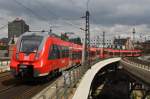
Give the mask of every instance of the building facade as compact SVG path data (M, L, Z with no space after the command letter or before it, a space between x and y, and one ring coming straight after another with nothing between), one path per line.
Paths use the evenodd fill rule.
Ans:
M102 39L92 39L90 42L90 46L95 47L103 48L101 47L108 48L112 48L113 44L113 40L108 39L110 40L105 40L104 43Z
M134 49L134 45L130 38L129 37L127 38L115 38L114 41L114 48L117 49L122 49L133 50Z
M7 38L1 38L0 41L0 46L8 46L9 39Z
M149 55L150 51L150 40L148 40L146 41L141 44L143 52L146 54L147 52Z
M26 24L24 20L18 18L12 22L9 22L8 25L8 38L11 39L15 37L18 37L22 34L27 31L29 31L29 25Z

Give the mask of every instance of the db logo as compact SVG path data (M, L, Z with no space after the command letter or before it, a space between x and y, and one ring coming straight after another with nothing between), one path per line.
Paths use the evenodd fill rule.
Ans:
M25 56L24 59L27 60L30 58L27 56Z

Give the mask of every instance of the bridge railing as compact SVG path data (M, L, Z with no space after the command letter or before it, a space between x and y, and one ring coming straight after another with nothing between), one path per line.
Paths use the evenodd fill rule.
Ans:
M132 64L132 65L145 70L150 71L150 65L141 64L130 60L126 58L123 58L122 61L124 61L130 64Z
M53 85L45 90L38 95L40 96L36 96L32 99L70 99L70 98L73 94L75 92L73 92L76 87L77 84L81 78L90 67L89 65L89 67L85 65L83 66L78 65L76 66L75 66L72 68L63 72L62 77L56 81ZM98 60L94 62L91 65L91 66L96 63L98 62ZM49 95L47 95L46 92L51 92L47 94ZM51 90L53 91L50 91Z

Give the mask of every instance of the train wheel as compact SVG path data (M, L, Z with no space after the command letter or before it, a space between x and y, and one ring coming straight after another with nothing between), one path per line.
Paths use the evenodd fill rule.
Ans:
M62 75L62 71L59 71L59 68L57 71L57 77Z
M59 75L59 69L56 69L55 72L55 77L58 77Z
M59 71L59 69L57 69L55 70L50 72L49 75L46 76L47 81L48 80L51 80L62 75L62 73L63 72Z
M55 77L54 71L51 71L48 76L48 79L51 80Z
M59 71L58 76L61 76L62 75L62 71Z

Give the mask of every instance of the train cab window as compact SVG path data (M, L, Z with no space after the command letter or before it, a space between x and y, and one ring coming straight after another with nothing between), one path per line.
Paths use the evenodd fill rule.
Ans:
M60 57L60 51L57 45L52 45L50 48L48 59L59 59Z
M19 48L20 52L28 53L33 52L34 52L38 50L43 40L43 37L41 36L34 35L30 35L28 36L23 36L21 39L20 46L20 50Z

